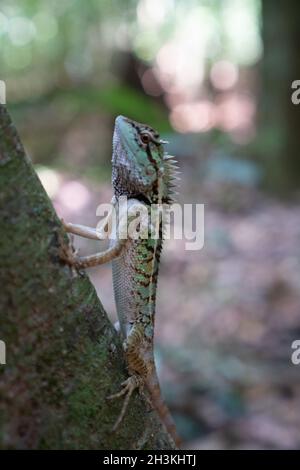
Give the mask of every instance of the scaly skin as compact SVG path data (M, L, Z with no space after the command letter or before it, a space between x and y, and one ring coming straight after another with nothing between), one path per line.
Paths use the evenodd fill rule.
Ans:
M118 427L123 418L133 389L146 387L149 391L152 403L175 442L178 446L180 442L174 423L167 407L162 399L154 361L153 346L157 281L163 237L162 221L159 221L159 238L151 238L151 225L142 228L148 232L148 238L129 239L113 241L109 249L105 252L81 258L71 253L63 253L62 257L70 264L80 268L92 266L112 260L114 293L129 375L120 392L107 398L111 399L126 395L123 407L114 429ZM148 126L131 120L120 115L116 120L113 142L112 173L112 182L114 189L115 203L117 208L119 225L122 218L121 208L117 207L120 196L128 197L128 221L131 222L131 212L135 215L139 208L150 213L151 204L170 204L173 200L173 189L176 181L174 161L164 152L163 143L160 139L158 133ZM91 238L97 238L92 229L65 223L67 231Z

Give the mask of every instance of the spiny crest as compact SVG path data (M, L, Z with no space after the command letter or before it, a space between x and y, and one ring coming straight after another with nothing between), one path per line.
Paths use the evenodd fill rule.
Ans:
M163 158L164 168L164 182L166 187L165 196L165 202L168 204L172 204L175 200L178 193L177 191L180 179L177 162L174 157L166 153Z

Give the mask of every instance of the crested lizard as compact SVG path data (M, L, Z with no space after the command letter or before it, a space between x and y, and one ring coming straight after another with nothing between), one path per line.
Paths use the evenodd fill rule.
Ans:
M125 396L121 412L114 426L115 431L124 417L132 393L137 388L142 390L145 386L150 395L151 402L176 444L180 444L175 425L168 409L162 397L155 366L153 347L155 311L157 281L163 237L163 222L159 218L158 229L158 237L153 237L153 227L146 217L146 223L141 222L140 233L145 235L134 239L121 235L138 212L150 215L152 205L172 204L177 180L175 160L164 152L164 143L157 132L147 125L141 124L119 115L116 120L113 138L112 169L112 183L114 191L113 205L117 208L118 235L110 242L110 246L106 251L83 257L79 257L76 253L64 250L61 255L65 262L77 268L85 268L112 261L113 283L117 311L129 377L122 384L121 390L107 398L112 399ZM89 227L67 223L63 223L67 231L87 238L98 239L107 236L110 219L109 214L104 227L105 233ZM128 198L127 217L118 202L124 195Z

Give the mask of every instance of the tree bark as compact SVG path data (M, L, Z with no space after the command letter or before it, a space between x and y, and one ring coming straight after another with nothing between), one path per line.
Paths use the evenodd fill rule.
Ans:
M58 254L59 234L67 239L60 222L25 152L5 106L0 105L0 204L1 220L0 253L1 264L0 273L0 339L6 343L6 365L0 365L0 448L51 449L167 449L174 448L173 442L162 426L155 412L149 413L149 407L138 393L134 394L123 422L116 433L111 433L112 427L121 409L122 399L110 402L105 399L108 395L119 390L120 384L127 376L119 338L111 324L86 274L73 270L61 263Z
M265 168L266 180L266 185L273 191L284 194L299 188L300 180L299 139L300 115L300 105L293 104L291 99L293 91L292 86L293 81L300 79L300 33L299 24L300 4L295 0L283 1L263 0L262 5L264 53L262 64L262 76L261 99L259 104L260 112L260 131L259 138L261 158Z

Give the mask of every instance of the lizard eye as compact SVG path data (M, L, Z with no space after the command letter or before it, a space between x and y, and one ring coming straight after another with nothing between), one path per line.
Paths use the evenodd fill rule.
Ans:
M145 133L143 134L141 134L141 140L144 144L148 144L150 141L151 140L149 134Z

